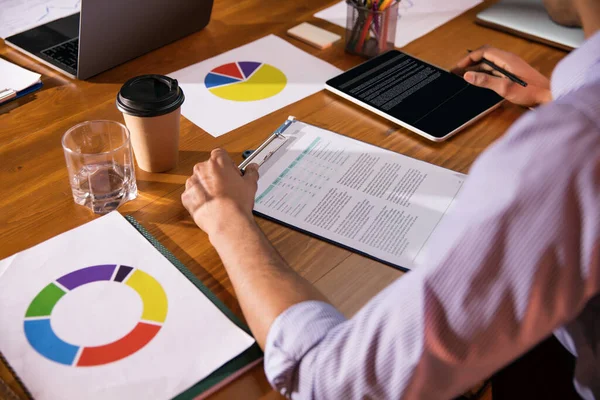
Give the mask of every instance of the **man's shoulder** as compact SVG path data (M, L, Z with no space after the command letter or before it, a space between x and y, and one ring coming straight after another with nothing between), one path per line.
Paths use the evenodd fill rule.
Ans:
M536 146L539 150L556 151L558 146L564 149L581 146L585 142L586 146L592 143L600 144L600 79L597 82L587 85L564 95L557 99L526 114L513 125L507 135L506 140L512 144L521 143Z
M539 183L551 180L557 183L567 184L581 173L600 162L600 85L589 85L525 114L511 127L507 134L482 155L471 172L482 171L496 176L500 174L509 175L506 185L520 191L527 187L540 187Z
M548 105L551 111L556 111L572 109L578 113L584 118L597 127L600 127L600 78L594 81L568 93L560 97Z

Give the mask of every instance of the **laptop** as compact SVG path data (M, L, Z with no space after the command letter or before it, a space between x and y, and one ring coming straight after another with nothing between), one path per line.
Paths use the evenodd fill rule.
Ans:
M86 79L136 57L202 29L208 24L212 10L213 0L82 0L80 12L45 24L11 36L5 39L6 44L63 73L71 78Z
M584 40L584 34L582 28L570 28L559 25L551 20L544 7L542 0L502 0L478 14L476 20L479 24L503 31L565 50L577 49Z

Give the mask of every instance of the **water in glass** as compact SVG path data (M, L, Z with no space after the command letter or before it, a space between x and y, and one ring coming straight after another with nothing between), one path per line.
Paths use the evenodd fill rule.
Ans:
M71 183L73 195L76 203L90 208L96 213L102 214L113 210L123 203L129 200L135 199L137 195L137 188L135 179L130 166L123 166L117 163L107 162L105 163L84 165L74 176Z
M129 132L125 126L115 121L88 121L77 125L67 131L63 137L62 141L68 173L74 199L76 203L87 207L99 214L109 213L124 203L137 197L137 190L133 158Z

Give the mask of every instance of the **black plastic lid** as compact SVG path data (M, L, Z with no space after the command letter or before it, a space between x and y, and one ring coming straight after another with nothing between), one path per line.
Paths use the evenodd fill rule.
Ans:
M185 97L183 91L178 85L177 80L161 75L142 75L129 80L122 86L117 97L116 104L118 109L122 112L130 115L142 117L152 117L167 114L178 108L183 104Z

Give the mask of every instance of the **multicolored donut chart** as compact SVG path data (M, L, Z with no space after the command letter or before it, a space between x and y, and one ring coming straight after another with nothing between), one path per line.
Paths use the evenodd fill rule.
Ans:
M162 286L155 278L143 271L129 266L114 265L97 265L83 268L64 275L42 289L31 302L25 314L24 329L27 340L38 353L48 359L61 364L78 367L103 365L126 358L144 347L157 335L166 319L168 307L167 296ZM129 333L114 342L100 346L86 347L68 343L57 336L51 326L51 315L56 303L71 291L86 284L100 281L108 281L124 284L138 293L144 306L141 319Z

